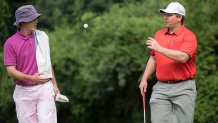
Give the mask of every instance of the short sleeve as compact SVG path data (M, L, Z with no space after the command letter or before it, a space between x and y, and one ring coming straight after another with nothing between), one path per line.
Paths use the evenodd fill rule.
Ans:
M5 66L16 65L16 54L15 50L13 46L10 42L6 42L4 46L4 64Z
M151 50L150 48L150 55L155 55L155 54L154 50Z
M190 57L194 57L192 56L195 55L197 51L197 44L196 35L195 37L194 33L190 32L186 34L185 34L181 47L181 51L188 53Z

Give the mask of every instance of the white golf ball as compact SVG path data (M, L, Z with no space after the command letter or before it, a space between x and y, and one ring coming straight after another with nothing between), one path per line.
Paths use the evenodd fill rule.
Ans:
M88 24L84 24L83 26L84 28L88 28Z

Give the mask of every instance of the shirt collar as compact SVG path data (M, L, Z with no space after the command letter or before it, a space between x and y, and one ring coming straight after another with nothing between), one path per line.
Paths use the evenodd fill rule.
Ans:
M184 24L183 26L182 24L176 31L171 34L173 34L177 35L177 36L182 33L185 28ZM170 34L168 30L168 28L165 29L165 34Z
M22 39L26 41L27 40L30 38L34 38L34 34L33 31L30 35L26 36L22 34L21 34L19 30L17 30L17 35Z

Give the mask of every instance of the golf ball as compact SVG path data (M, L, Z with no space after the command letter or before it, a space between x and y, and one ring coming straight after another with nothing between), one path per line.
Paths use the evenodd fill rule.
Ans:
M88 28L88 24L84 24L83 26L84 28Z

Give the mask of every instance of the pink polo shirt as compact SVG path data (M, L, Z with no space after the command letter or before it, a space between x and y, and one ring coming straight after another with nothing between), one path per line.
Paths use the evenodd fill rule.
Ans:
M28 75L32 75L39 72L38 71L36 60L36 52L35 45L34 34L32 33L31 35L27 36L22 35L18 30L17 32L6 41L4 45L4 65L7 66L16 66L16 69L21 72ZM27 86L35 85L37 83L35 83L31 81L26 81L16 80L16 79L14 80L16 84Z

